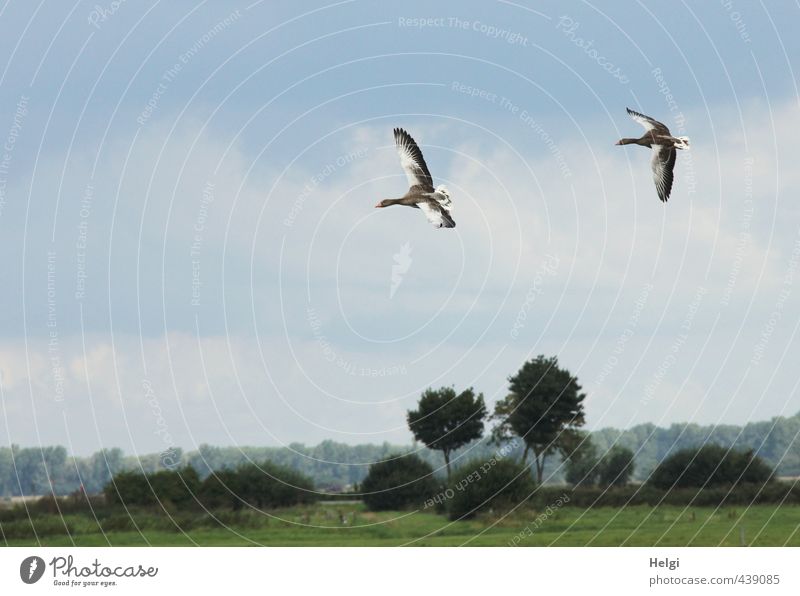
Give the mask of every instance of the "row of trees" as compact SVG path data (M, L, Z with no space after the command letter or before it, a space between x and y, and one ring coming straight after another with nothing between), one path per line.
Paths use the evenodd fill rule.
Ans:
M676 424L664 429L647 423L625 430L606 429L589 433L583 432L585 396L575 378L566 370L559 367L557 359L541 356L528 362L509 380L509 394L497 403L490 414L483 397L471 388L459 393L451 387L424 392L416 409L408 413L408 424L416 439L429 448L414 450L425 461L440 469L443 462L449 478L455 462L467 458L482 459L490 457L495 446L517 437L519 445L512 455L532 465L536 481L566 482L582 485L620 485L632 478L646 481L657 465L675 451L710 443L742 450L757 449L757 454L782 475L800 475L800 451L797 447L800 430L800 415L739 426L707 426ZM168 464L161 453L126 457L120 449L106 449L86 457L69 456L64 447L22 448L18 446L0 447L0 496L55 494L62 495L81 490L93 495L101 491L113 475L125 470L150 473L165 469L186 466L194 467L202 481L213 472L232 469L256 461L268 461L293 469L313 479L316 488L334 492L363 482L369 462L384 460L405 449L386 444L350 446L327 440L311 448L295 442L287 447L221 447L202 445L196 450L184 454L178 447L171 450ZM482 440L486 421L494 421L491 441Z

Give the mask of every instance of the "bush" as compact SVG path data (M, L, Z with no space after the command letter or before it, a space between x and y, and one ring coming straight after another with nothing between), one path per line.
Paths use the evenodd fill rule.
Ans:
M764 461L750 451L738 451L715 445L704 445L703 447L680 450L663 460L652 473L648 481L652 486L666 490L672 488L733 486L741 483L762 484L769 482L772 478L772 471Z
M363 500L368 509L374 511L403 509L421 505L427 499L433 496L437 490L437 486L433 478L433 468L414 454L394 455L389 459L371 465L368 473L361 485Z
M206 508L213 509L224 507L229 507L235 510L239 510L243 503L243 499L240 495L240 476L235 470L221 470L212 473L202 482L199 493L200 501Z
M227 478L230 483L228 487L236 492L223 488L228 494L228 506L235 509L241 506L242 500L258 508L270 508L283 507L314 502L317 498L312 481L307 477L293 469L268 462L260 464L246 464L239 467L231 475L223 476L222 472L214 474L205 480L210 483L219 483ZM216 476L216 480L208 479Z
M468 463L454 473L455 480L447 489L445 493L448 515L451 520L470 518L480 511L511 508L528 499L535 490L535 483L531 477L529 468L512 460L493 458L489 460L479 460Z
M175 470L163 470L147 475L137 472L123 472L116 475L104 488L104 492L107 503L114 505L121 504L129 506L152 506L158 504L168 507L175 506L184 506L194 502L201 483L197 473L191 466Z
M222 470L214 472L201 482L194 468L188 467L175 471L160 471L147 475L135 472L121 472L104 488L107 504L118 505L152 507L159 504L168 508L194 506L204 506L211 509L222 508L240 509L245 503L258 507L284 507L316 501L312 480L289 468L266 462L262 464L247 464L232 470Z
M26 539L34 541L45 537L62 536L69 536L75 534L71 523L57 516L51 515L40 515L33 518L4 523L0 527L1 532L0 534L5 540L14 539Z

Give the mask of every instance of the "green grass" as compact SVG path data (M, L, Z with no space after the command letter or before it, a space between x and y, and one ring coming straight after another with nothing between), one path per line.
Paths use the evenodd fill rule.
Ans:
M140 531L135 530L131 519L122 511L100 519L107 530L104 535L95 519L82 513L60 516L56 514L38 514L34 521L40 531L38 540L31 533L25 537L30 524L27 519L3 523L0 543L12 546L109 546L238 546L255 545L278 546L459 546L506 546L528 526L531 534L520 537L519 546L653 546L739 546L741 527L747 544L753 546L800 546L800 506L759 505L750 507L688 508L673 506L581 509L567 505L536 524L538 512L530 509L520 510L507 517L482 516L467 521L449 522L444 516L426 512L368 512L359 504L319 504L265 513L250 511L221 513L228 527L221 526L206 514L185 511L174 514L174 522L162 513L138 511L132 514ZM341 524L340 514L345 516L348 525Z

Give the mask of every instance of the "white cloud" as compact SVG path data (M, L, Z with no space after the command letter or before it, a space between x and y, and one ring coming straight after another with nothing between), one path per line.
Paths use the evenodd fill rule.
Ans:
M698 113L691 116L693 151L677 165L674 193L668 205L658 203L649 173L649 153L636 147L588 146L574 139L558 139L573 176L563 178L546 146L506 147L489 135L459 141L464 133L452 124L410 131L422 143L434 177L453 190L456 231L433 230L418 211L400 208L373 210L376 200L401 194L406 186L387 129L364 126L332 136L295 163L272 189L280 170L259 160L250 172L249 152L235 144L213 175L227 142L183 128L169 138L154 124L139 141L123 181L111 249L114 265L110 290L97 282L106 265L104 229L111 210L99 201L90 221L91 281L100 306L111 297L115 342L89 308L85 355L78 334L64 331L60 343L66 399L54 402L51 363L45 341L32 336L26 355L21 338L0 343L4 402L11 441L30 443L37 422L44 442L65 442L65 432L80 451L116 443L131 451L154 451L164 442L159 415L177 444L311 442L327 437L354 442L406 439L404 412L428 385L471 385L495 399L504 395L506 379L528 355L557 353L590 392L589 422L616 425L653 420L742 421L772 380L760 406L764 418L786 407L795 374L775 362L794 343L792 314L770 335L763 360L741 379L781 287L797 231L798 175L785 166L797 159L793 134L800 122L794 105L775 109L776 130L758 106L747 106L747 151L735 112L720 109L714 117L720 145L709 146L709 127ZM191 245L208 179L215 185L202 230L201 262L203 309L191 309ZM127 149L119 146L106 157L96 183L99 196L114 196ZM657 384L652 382L672 348L700 287L706 291L673 363ZM389 292L394 254L408 242L412 260L395 295ZM623 352L614 354L644 286L653 284ZM144 302L145 339L136 336L138 301ZM551 256L559 262L552 274L536 275ZM117 284L139 291L117 301ZM64 204L67 219L76 220L76 203ZM158 415L143 385L146 381L157 397ZM735 407L719 408L740 386ZM599 376L612 355L618 359L609 375ZM510 334L522 311L525 317L517 338ZM132 280L136 270L146 279L137 289ZM167 140L167 149L156 165L156 151ZM647 386L655 386L646 404L641 403ZM137 226L144 212L145 224L141 241ZM195 313L203 338L194 337ZM156 173L149 196L146 191L151 171ZM752 187L752 217L746 202ZM310 307L320 326L311 325Z

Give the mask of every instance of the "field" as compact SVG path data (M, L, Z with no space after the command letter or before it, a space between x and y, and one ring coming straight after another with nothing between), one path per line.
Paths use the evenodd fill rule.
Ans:
M513 540L522 546L737 546L743 543L750 546L800 546L800 505L759 505L747 507L702 508L632 506L620 509L607 507L590 509L569 506L547 513L528 509L503 517L487 515L465 521L449 522L445 516L427 512L367 512L360 503L322 503L269 512L219 512L213 516L202 512L176 512L170 515L148 511L97 515L100 522L82 512L66 515L35 513L36 538L27 519L3 522L1 543L11 546L148 546L243 546L252 545L285 546L510 546Z

